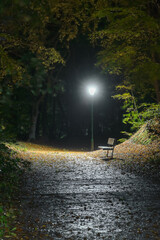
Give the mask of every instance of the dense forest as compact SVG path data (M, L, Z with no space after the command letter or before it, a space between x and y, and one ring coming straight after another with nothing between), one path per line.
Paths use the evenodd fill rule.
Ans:
M101 93L102 101L95 103L95 134L105 136L110 134L119 135L122 130L129 134L137 129L147 120L159 114L160 87L160 2L156 0L136 0L132 2L125 0L114 0L110 1L102 0L68 0L64 1L56 0L43 0L39 1L21 0L10 0L0 2L0 16L1 20L0 29L0 128L1 136L12 136L24 140L35 140L40 138L51 141L72 135L83 136L90 127L89 114L89 101L83 105L82 96L78 95L78 91L84 91L85 78L97 77L96 82L100 84L103 90ZM123 118L124 127L122 125L122 114Z

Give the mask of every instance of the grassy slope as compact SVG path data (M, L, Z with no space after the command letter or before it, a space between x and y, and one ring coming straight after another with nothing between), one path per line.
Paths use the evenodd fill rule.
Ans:
M130 139L131 142L144 145L147 145L160 142L160 119L155 119L148 122L141 127L140 130L135 133Z

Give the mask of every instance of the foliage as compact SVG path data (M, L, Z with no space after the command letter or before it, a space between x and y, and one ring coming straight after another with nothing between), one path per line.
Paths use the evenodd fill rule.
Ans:
M160 101L159 86L159 77L160 66L159 62L160 58L160 50L159 46L160 38L160 25L159 18L160 14L159 9L159 2L146 0L140 1L135 1L132 3L126 0L122 1L106 1L98 0L96 6L97 10L94 15L94 21L96 18L96 24L93 32L91 33L90 38L93 43L102 47L98 54L98 65L100 65L105 72L116 75L121 75L124 79L137 86L137 89L143 96L150 92L150 96L158 102Z
M13 159L13 153L2 143L1 142L0 149L0 180L1 178L0 186L1 198L10 198L15 190L18 182L18 174L20 169L19 164L20 160L18 159Z
M125 124L129 124L132 128L132 130L139 128L143 123L141 118L140 118L136 101L137 101L133 93L134 86L126 84L127 85L119 85L115 88L123 93L121 93L118 94L113 96L113 98L120 100L123 100L123 109L125 109L126 113L123 114L123 123Z
M145 107L139 107L142 103L151 104L159 100L159 95L160 51L159 44L160 40L159 13L159 3L156 1L141 1L137 0L133 2L117 0L108 1L100 0L96 1L92 0L70 0L62 1L58 0L54 1L47 0L39 1L13 0L0 3L0 9L1 13L0 18L1 22L0 27L0 81L1 85L0 90L0 108L1 120L0 124L1 132L9 132L20 138L27 139L31 132L32 126L35 126L34 131L34 136L43 136L50 133L53 139L56 135L56 126L58 133L63 125L67 126L67 119L65 119L65 114L67 107L65 101L62 97L65 89L65 77L62 71L69 56L70 52L70 43L82 33L88 35L94 46L98 46L98 61L97 65L101 66L104 71L110 74L120 76L116 79L124 79L134 86L134 92L139 94L134 97L129 91L123 94L124 101L128 101L127 111L124 121L137 124L136 128L141 125L143 117L140 112L144 111ZM44 118L48 123L45 130ZM138 107L135 108L134 100ZM146 100L149 95L149 101ZM145 112L144 115L149 113Z
M15 152L8 148L5 144L1 142L0 145L0 236L2 240L4 236L5 237L14 237L16 236L15 232L16 228L14 226L14 221L17 215L17 213L14 208L13 205L13 198L18 192L19 183L20 177L23 172L24 169L28 168L28 162L21 160L15 156Z
M26 170L29 166L27 161L24 161L16 157L16 152L10 149L9 146L10 144L5 143L1 142L0 145L0 194L0 201L3 202L7 199L8 203L10 201L17 190L19 179L25 168Z
M16 228L11 226L13 225L13 222L16 217L14 210L14 208L10 207L9 209L5 208L4 210L4 207L0 206L0 235L1 239L6 238L16 237L16 233L15 232Z
M0 90L0 108L1 120L0 125L1 131L11 133L20 138L27 139L34 119L35 109L37 109L37 119L38 123L35 129L38 133L43 132L42 128L44 115L41 110L46 103L46 110L47 114L52 116L51 122L56 122L53 118L58 118L56 110L60 106L57 104L59 97L64 91L64 79L62 79L61 72L68 54L69 42L77 36L80 28L87 29L86 12L89 13L89 7L92 1L72 1L68 0L64 2L58 0L53 2L48 0L40 1L10 0L4 3L0 3L1 14L0 35L0 56L1 60L0 65L0 81L1 85ZM52 105L56 105L54 110ZM83 10L85 6L86 11Z
M134 94L135 90L135 86L127 83L124 85L119 85L115 88L121 93L119 93L113 96L113 98L123 101L123 110L124 108L125 112L123 115L123 122L125 125L129 125L130 127L131 132L133 132L137 130L147 121L151 119L157 118L158 119L160 115L160 105L155 103L152 103L140 102L140 98L138 94ZM133 134L125 131L122 131L123 134L130 136ZM126 140L126 138L122 139L118 141L122 142Z

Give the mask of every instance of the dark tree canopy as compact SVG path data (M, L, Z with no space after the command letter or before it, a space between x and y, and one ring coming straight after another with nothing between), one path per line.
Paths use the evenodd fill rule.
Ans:
M70 112L68 105L75 100L72 87L77 85L79 80L74 80L72 72L78 72L75 74L81 74L84 70L79 66L88 66L93 65L93 72L103 71L105 82L104 80L103 84L111 87L110 95L114 95L113 90L117 84L122 86L118 88L123 91L116 97L125 101L125 106L133 109L133 115L143 103L143 113L148 106L156 109L160 101L160 10L160 3L156 0L151 1L147 0L137 0L132 2L128 0L100 0L96 1L92 0L68 0L64 1L58 0L43 0L39 1L23 0L9 0L0 2L0 60L0 113L1 117L0 122L1 132L7 131L13 133L20 138L33 140L41 136L45 139L53 139L67 136L73 132L75 128L72 120L75 117ZM121 124L117 125L121 117L120 105L112 100L110 106L115 105L115 124L120 132ZM109 128L113 128L112 116L107 125L105 121L97 123L106 135ZM104 109L99 109L98 115L105 119L107 114ZM86 60L83 60L82 52L84 52ZM84 132L85 127L79 131ZM94 65L97 64L97 71ZM97 60L94 58L97 54ZM90 62L88 65L86 59Z

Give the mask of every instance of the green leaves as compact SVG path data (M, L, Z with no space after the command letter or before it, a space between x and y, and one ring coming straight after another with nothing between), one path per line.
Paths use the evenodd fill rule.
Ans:
M47 71L55 69L55 65L56 63L60 63L64 65L65 63L64 59L61 57L60 53L53 48L38 47L40 48L37 51L37 55L42 61L42 63Z
M21 160L15 156L15 152L7 147L4 143L0 143L0 239L16 237L15 230L16 232L15 221L17 216L17 212L12 205L13 205L13 196L18 193L19 179L19 178L25 167L27 170L27 166L26 161Z
M159 49L160 35L159 8L159 3L147 1L138 1L130 2L123 0L125 1L113 1L112 3L107 0L105 4L103 1L98 1L96 12L94 16L94 19L97 24L90 36L91 42L102 47L98 54L98 61L97 65L102 67L103 71L116 75L121 75L131 83L133 82L138 85L138 90L142 92L143 96L152 90L152 98L157 98L157 102L160 102L160 97L158 87L159 75L159 68L160 54ZM140 81L140 85L136 83Z
M131 133L132 132L139 129L146 121L156 118L157 120L160 116L160 105L158 104L153 103L141 102L140 101L137 94L135 93L136 87L135 89L135 85L127 84L126 82L126 85L118 85L116 88L120 93L113 96L113 98L123 101L123 108L125 111L125 113L123 115L123 123L129 126L130 126ZM124 133L126 135L124 131L121 133Z
M16 237L17 236L15 232L16 231L16 227L12 227L14 219L16 218L14 210L11 206L10 208L2 207L0 204L0 235L1 239L6 238Z
M132 99L132 97L130 93L125 93L121 94L117 94L112 97L119 100L126 100L124 101L131 99Z
M4 145L6 144L1 143L0 146L0 202L5 200L7 197L8 201L12 197L13 193L17 190L17 186L19 181L19 177L23 170L23 168L25 165L25 163L15 156L15 152L11 151L9 148Z

